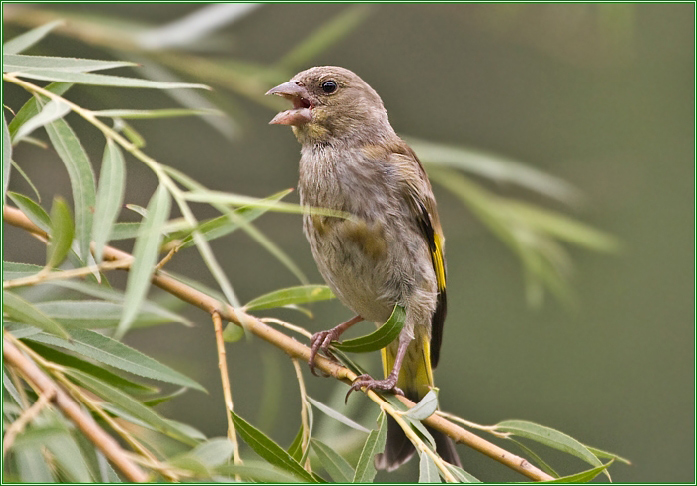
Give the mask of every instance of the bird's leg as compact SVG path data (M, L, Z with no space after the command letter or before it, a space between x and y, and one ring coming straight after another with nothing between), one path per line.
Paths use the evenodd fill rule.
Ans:
M353 325L364 320L359 314L351 319L342 323L331 329L314 333L311 338L311 352L308 364L313 375L318 376L315 372L314 365L315 356L320 349L327 355L333 359L332 353L328 350L331 341L337 341L343 332Z
M396 386L400 370L409 345L413 338L404 334L400 334L399 343L393 367L386 379L382 380L377 380L366 374L358 376L353 382L346 396L345 401L347 401L350 394L355 391L365 387L366 391L373 390L389 391L395 394L404 396L404 392Z

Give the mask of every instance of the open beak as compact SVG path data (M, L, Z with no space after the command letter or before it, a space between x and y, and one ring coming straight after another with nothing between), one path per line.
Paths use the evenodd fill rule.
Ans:
M309 99L308 93L305 87L291 81L281 84L269 90L265 95L275 94L290 100L293 104L293 108L277 114L268 124L292 125L296 126L305 124L311 122L311 113L312 105Z

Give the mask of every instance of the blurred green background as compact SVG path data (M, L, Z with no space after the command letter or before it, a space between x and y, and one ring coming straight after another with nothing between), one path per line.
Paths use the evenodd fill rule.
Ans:
M586 195L583 202L570 209L511 187L481 181L492 190L572 213L579 219L618 237L624 246L616 256L572 249L576 306L568 307L548 297L538 310L527 305L520 262L447 191L435 188L447 241L449 311L440 366L436 373L442 408L483 425L517 417L560 429L584 443L625 456L634 464L612 466L615 482L693 482L695 454L694 293L694 4L678 4L390 4L369 6L353 29L303 65L340 65L355 71L381 94L397 132L423 139L484 150L521 161L569 181ZM189 174L209 188L262 197L296 185L299 146L289 130L266 124L276 110L259 104L254 97L273 84L251 84L251 99L223 86L202 68L198 80L216 86L212 102L233 117L234 140L196 118L132 122L148 141L146 153ZM160 407L163 414L191 424L210 436L225 436L226 425L211 323L201 311L186 310L196 328L169 326L132 331L125 341L201 382L211 393L190 392ZM284 354L253 338L228 345L235 410L287 447L299 427L299 393L293 369ZM221 27L196 54L222 65L232 60L270 65L349 5L305 4L266 4ZM254 241L241 232L212 243L242 301L298 281ZM95 16L155 26L174 21L202 6L186 4L62 4L68 18ZM296 215L266 214L257 226L296 260L314 283L321 283ZM55 155L23 143L14 156L40 188L46 205L52 194L71 195L67 176ZM69 96L89 108L166 107L176 104L164 93L141 90L78 87ZM105 47L90 47L70 36L52 35L31 53L80 57L133 59L131 51L111 51L136 39L126 36ZM376 412L364 396L351 396L348 412L341 403L346 386L305 374L310 394L369 424ZM317 332L351 316L338 301L312 305L313 320L293 311L270 313ZM521 477L461 446L464 469L483 480L520 481ZM157 181L147 169L130 159L127 202L145 205ZM5 259L41 262L46 250L23 235L8 231L4 241ZM177 256L167 267L214 285L195 250ZM103 142L71 114L92 161L99 160ZM315 411L316 431L327 442L347 432ZM414 461L394 474L380 473L380 481L416 480L418 464ZM5 39L25 30L22 23L5 4ZM551 453L560 473L579 471L583 463ZM5 103L16 110L27 97L16 89L5 89ZM15 176L9 189L30 194L26 184ZM375 373L379 373L377 353L363 361Z

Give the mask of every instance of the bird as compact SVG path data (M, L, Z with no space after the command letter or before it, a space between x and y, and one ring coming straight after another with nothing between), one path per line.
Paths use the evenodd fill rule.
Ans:
M338 340L343 332L358 322L367 321L382 324L388 320L396 304L405 310L405 322L398 338L381 350L385 379L376 379L366 374L357 376L348 393L362 388L399 394L418 402L434 386L433 369L438 364L447 307L444 238L430 181L415 152L393 130L381 97L372 87L352 71L338 66L319 66L300 72L290 80L272 88L265 94L281 96L292 102L293 107L276 115L269 123L290 126L301 147L298 189L301 206L335 210L352 216L343 218L307 210L303 216L303 229L320 273L337 298L357 315L331 329L313 334L311 340L310 369L314 375L314 359L320 351L331 358L330 343ZM389 417L385 452L375 456L375 464L378 469L394 470L411 458L416 450L398 424ZM431 429L438 452L444 460L461 466L453 441L443 434Z

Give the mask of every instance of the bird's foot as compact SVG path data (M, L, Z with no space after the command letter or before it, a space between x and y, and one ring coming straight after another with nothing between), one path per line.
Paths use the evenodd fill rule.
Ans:
M314 376L318 376L315 370L315 365L314 363L315 357L320 350L329 358L336 361L329 348L332 341L337 341L341 334L341 330L337 328L318 332L313 334L311 338L311 354L308 362L311 372ZM328 376L326 373L324 376Z
M346 396L345 403L352 392L365 388L366 392L372 390L386 391L398 395L404 396L404 392L396 386L397 376L391 374L386 380L376 380L366 373L357 377L353 382Z

